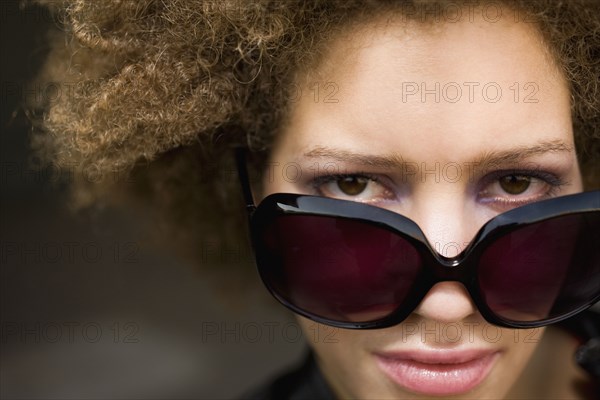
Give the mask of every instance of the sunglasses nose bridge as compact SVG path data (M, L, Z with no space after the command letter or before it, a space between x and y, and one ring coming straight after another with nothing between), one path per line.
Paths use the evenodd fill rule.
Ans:
M436 282L453 281L460 282L466 285L468 278L468 267L467 263L457 257L453 258L449 258L439 255L436 257L432 257L430 264L430 268L433 272L434 281Z

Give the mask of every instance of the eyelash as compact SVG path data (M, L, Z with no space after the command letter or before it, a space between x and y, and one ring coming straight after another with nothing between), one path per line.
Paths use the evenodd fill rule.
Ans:
M538 179L549 186L549 190L543 195L539 197L540 200L544 198L550 198L555 196L563 186L568 185L567 181L552 173L544 171L534 170L501 170L489 174L482 179L482 187L486 189L489 185L503 177L510 176L521 176L534 179ZM530 198L518 199L494 198L489 201L492 202L508 205L517 206L526 204L532 201ZM483 190L478 191L480 194Z
M360 178L379 183L383 185L381 177L376 175L364 172L356 172L354 173L332 174L317 176L312 179L309 184L313 190L320 193L320 186L330 183L342 180L348 178Z
M479 186L485 188L503 177L514 175L515 176L521 176L534 179L538 179L549 186L549 190L538 199L554 197L564 185L569 183L553 173L536 170L504 170L496 171L485 176ZM342 180L348 178L360 178L384 185L380 176L364 172L354 172L356 173L333 174L318 176L314 177L309 183L310 186L317 194L322 195L320 187L326 184ZM523 205L531 202L531 198L519 199L494 198L489 200L481 199L485 202L492 202L505 205L516 206ZM476 193L482 193L484 189L480 189Z
M336 181L342 180L348 178L360 178L367 179L372 181L379 182L380 180L378 176L371 174L363 172L358 172L354 173L332 174L317 176L312 179L310 183L314 188L318 188L318 186Z

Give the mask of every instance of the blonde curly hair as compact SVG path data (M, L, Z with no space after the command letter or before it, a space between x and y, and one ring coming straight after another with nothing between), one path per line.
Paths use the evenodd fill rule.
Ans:
M69 82L69 95L35 107L42 111L32 143L58 165L68 163L82 170L91 166L104 177L110 177L114 171L127 171L132 178L127 192L153 203L181 234L173 238L185 248L199 239L212 240L219 246L240 246L239 223L241 202L235 193L229 149L240 144L254 150L268 150L289 106L288 91L300 70L308 71L317 63L326 40L346 26L395 9L415 20L426 14L414 12L450 3L465 5L467 1L440 1L259 0L253 1L127 0L37 0L54 10L61 31L53 34L54 44L39 81ZM587 189L600 187L598 164L600 156L600 2L596 0L544 1L527 0L507 1L500 2L527 15L537 25L547 47L570 84L576 145ZM94 183L79 178L72 190L79 204L93 204L119 192L109 178Z

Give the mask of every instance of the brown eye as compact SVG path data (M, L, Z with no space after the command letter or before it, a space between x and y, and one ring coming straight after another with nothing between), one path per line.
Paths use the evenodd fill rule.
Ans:
M363 192L366 188L368 183L368 179L363 177L352 176L348 176L341 179L337 182L338 187L343 193L347 195L354 196L358 195Z
M527 190L531 184L531 178L526 176L518 175L508 175L499 179L499 183L501 187L505 192L509 194L516 195L521 194Z

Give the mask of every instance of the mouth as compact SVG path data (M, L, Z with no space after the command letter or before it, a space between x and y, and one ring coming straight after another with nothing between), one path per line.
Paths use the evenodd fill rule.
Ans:
M449 395L465 393L473 389L487 377L500 354L498 351L481 350L455 351L442 350L444 351L415 351L376 353L375 355L378 366L386 376L398 385L413 392L428 395Z

